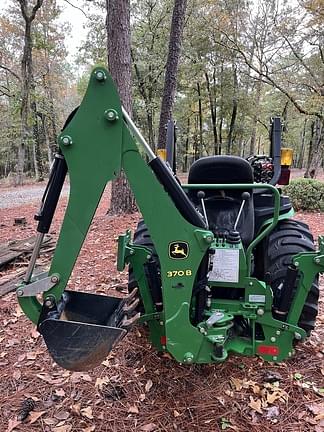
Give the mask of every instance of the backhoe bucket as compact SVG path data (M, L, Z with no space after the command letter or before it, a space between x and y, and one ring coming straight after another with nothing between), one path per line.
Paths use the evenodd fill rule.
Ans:
M119 327L122 323L125 315L123 308L128 300L118 298L71 291L64 291L63 300L54 311L44 308L41 317L38 328L44 339L51 356L57 364L66 369L74 371L81 371L90 369L100 364L106 357L116 343L126 334L127 330Z

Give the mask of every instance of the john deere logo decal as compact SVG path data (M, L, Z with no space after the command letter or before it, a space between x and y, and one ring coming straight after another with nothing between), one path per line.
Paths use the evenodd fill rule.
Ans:
M188 243L180 241L174 241L176 242L171 242L169 245L169 257L173 259L184 259L188 257L189 251L189 247Z

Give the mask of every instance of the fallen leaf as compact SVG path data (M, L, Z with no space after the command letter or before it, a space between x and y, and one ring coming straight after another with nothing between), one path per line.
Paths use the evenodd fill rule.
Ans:
M5 432L10 432L14 430L20 423L21 425L21 421L19 421L16 419L10 419L8 425L7 431Z
M52 432L70 432L72 429L72 425L68 424L66 425L58 426L52 429Z
M180 414L176 409L175 411L174 409L173 414L175 418L180 416Z
M138 407L135 405L131 406L130 406L128 410L129 413L138 414L139 412Z
M102 390L104 386L108 384L109 382L109 378L106 376L102 378L97 378L95 383L95 387L98 387L100 391L101 390Z
M259 386L255 384L255 385L252 386L252 389L254 394L259 394L260 392L260 388Z
M243 387L243 382L242 380L237 378L231 377L230 380L232 388L235 388L236 391L240 391Z
M43 422L47 425L52 426L57 424L59 422L54 418L51 417L43 419Z
M37 356L37 352L28 352L26 355L26 359L29 360L35 360Z
M324 428L324 422L320 422L322 423L318 425L315 425L314 430L314 432L323 432Z
M147 424L141 427L141 431L148 432L154 431L157 427L154 423L151 423Z
M85 408L82 408L80 412L82 416L83 416L89 419L93 419L92 408L89 406Z
M221 405L225 406L226 402L224 397L220 396L217 396L216 398L221 404Z
M26 354L23 354L19 355L17 360L19 361L17 362L21 362L26 358Z
M66 420L68 419L70 415L69 412L65 411L60 411L56 413L55 412L54 416L56 419L61 420Z
M315 403L307 405L306 406L310 412L311 412L316 416L324 412L324 402L319 402L321 403Z
M21 377L21 373L20 370L16 370L13 374L13 378L17 381L19 381Z
M263 414L263 412L261 408L261 401L260 399L254 400L252 396L250 396L250 401L249 406L255 411L261 414Z
M56 396L60 397L64 397L66 394L64 390L65 389L60 388L62 389L56 389L54 393L55 393Z
M38 333L36 326L35 328L34 326L31 332L31 336L33 339L37 339L40 335L39 331Z
M18 318L19 317L23 316L24 314L24 313L20 307L21 306L17 306L15 312L14 311L13 315Z
M279 408L277 406L273 406L268 408L267 407L267 411L266 418L270 420L274 419L278 417L280 412L279 413Z
M46 383L52 384L54 383L52 377L48 374L37 374L36 376L43 381L48 382Z
M29 414L30 424L32 424L36 422L43 414L45 414L46 411L37 412L33 411L32 410Z
M266 401L270 404L272 404L277 400L281 398L281 394L277 392L275 392L271 394L269 393L268 392L267 397Z
M81 408L81 404L79 403L77 403L71 406L72 413L73 412L75 414L80 415Z
M81 381L90 382L92 382L92 379L90 375L86 373L80 372L73 372L70 378L72 383L77 383Z
M143 402L144 401L146 397L144 393L142 394L140 394L139 397L140 402Z
M91 432L95 431L95 427L94 425L89 427L88 427L84 429L82 429L82 432Z
M146 384L145 387L146 394L148 392L149 392L153 385L153 383L151 379L149 379Z

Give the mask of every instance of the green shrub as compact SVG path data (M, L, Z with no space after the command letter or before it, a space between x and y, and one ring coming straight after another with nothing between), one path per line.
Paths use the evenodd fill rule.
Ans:
M300 178L292 181L288 185L283 188L283 193L289 196L295 210L320 211L324 211L324 182L317 180Z

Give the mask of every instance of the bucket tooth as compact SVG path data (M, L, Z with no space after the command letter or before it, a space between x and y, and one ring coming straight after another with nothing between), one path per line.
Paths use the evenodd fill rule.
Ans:
M139 304L140 302L139 298L136 298L131 304L127 304L127 302L123 307L123 312L127 315L128 315L134 311Z
M138 292L138 287L135 287L131 292L125 299L126 303L128 303L137 296Z
M124 329L128 329L130 327L140 318L141 314L139 313L137 313L137 314L130 318L126 318L128 317L125 315L122 321L121 326Z

